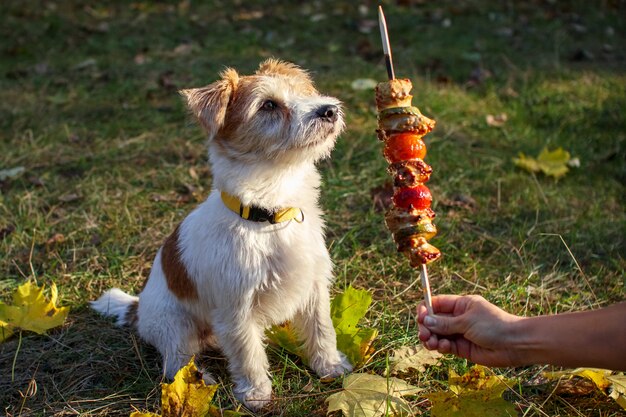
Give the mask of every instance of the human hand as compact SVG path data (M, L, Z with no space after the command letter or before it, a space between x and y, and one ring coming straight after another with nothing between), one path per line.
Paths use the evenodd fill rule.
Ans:
M514 366L520 364L521 360L514 349L516 340L515 325L521 318L505 312L480 296L474 295L462 296L446 295L432 297L432 304L435 315L429 315L423 301L418 307L419 338L424 344L426 348L444 353L450 353L473 362L489 366Z

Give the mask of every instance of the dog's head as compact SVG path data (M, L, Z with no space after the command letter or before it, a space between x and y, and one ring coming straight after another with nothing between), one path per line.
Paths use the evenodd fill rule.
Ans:
M272 59L263 62L254 75L241 76L233 69L223 70L220 80L202 88L182 90L191 111L198 119L207 132L210 140L218 152L231 159L251 161L260 159L277 160L284 158L316 160L329 155L339 134L344 126L341 104L336 98L320 95L307 72L293 64Z

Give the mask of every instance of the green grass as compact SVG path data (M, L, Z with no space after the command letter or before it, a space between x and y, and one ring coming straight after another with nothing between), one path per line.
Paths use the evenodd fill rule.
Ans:
M350 284L371 290L375 298L367 322L381 331L374 357L365 370L382 374L390 349L417 342L414 309L421 296L418 286L405 290L418 276L396 252L380 211L375 210L370 190L389 181L374 132L376 122L372 91L353 91L349 85L355 78L385 79L378 30L360 31L376 16L374 4L361 13L353 2L321 1L302 7L295 2L107 3L73 1L53 3L4 1L0 9L0 169L24 166L23 175L0 182L0 229L10 230L0 240L0 290L5 297L27 278L59 286L61 303L72 307L67 325L44 336L24 335L11 380L17 338L0 345L0 404L8 415L128 415L133 408L159 410L160 361L155 350L91 312L86 304L110 286L139 291L158 247L173 228L211 189L201 129L190 122L176 89L211 83L226 65L248 73L269 55L292 61L312 71L320 89L345 101L348 127L330 160L320 164L325 179L322 201L327 213L328 242L336 267L336 292ZM440 232L433 241L446 255L429 269L434 293L479 293L512 313L529 315L589 309L625 299L626 254L626 117L625 35L621 2L606 2L593 6L581 1L473 2L401 2L385 5L397 74L414 80L414 103L437 121L437 129L427 137L427 161L436 169L430 183ZM269 349L277 404L263 415L325 416L324 398L341 383L322 383L296 359ZM531 416L620 416L621 409L598 392L574 397L552 392L554 385L530 385L540 367L497 370L523 381L519 394L508 396ZM518 170L510 160L520 152L535 155L545 146L565 148L582 162L559 182ZM464 371L470 364L450 358L411 381L429 389L440 389L447 379L447 368ZM235 406L223 358L201 358L223 383L216 399L227 409ZM509 121L501 128L488 127L484 116L506 112ZM428 416L428 404L417 399L415 407ZM581 50L592 55L592 59L576 60Z

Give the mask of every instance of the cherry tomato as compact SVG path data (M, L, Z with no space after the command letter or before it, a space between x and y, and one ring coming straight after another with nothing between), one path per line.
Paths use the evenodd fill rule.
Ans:
M401 208L408 209L412 208L420 210L430 208L432 200L432 196L429 189L424 185L420 185L413 187L405 187L396 189L392 199L395 206Z
M406 131L405 133L393 134L386 141L383 153L388 162L392 163L400 161L415 159L418 158L423 160L426 155L426 147L420 136Z

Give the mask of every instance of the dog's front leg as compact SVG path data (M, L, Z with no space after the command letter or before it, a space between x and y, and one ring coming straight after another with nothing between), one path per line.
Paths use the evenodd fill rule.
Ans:
M219 343L228 360L228 366L234 385L233 391L236 397L248 408L255 411L260 409L270 402L272 388L269 376L269 365L263 341L263 330L250 315L240 315L233 312L226 312L227 317L217 320L214 324Z
M352 366L343 353L339 352L336 345L336 335L330 315L330 300L327 286L322 282L317 282L311 294L311 298L305 306L294 318L294 324L298 333L304 339L304 347L308 357L311 368L321 377L336 377L352 370Z

